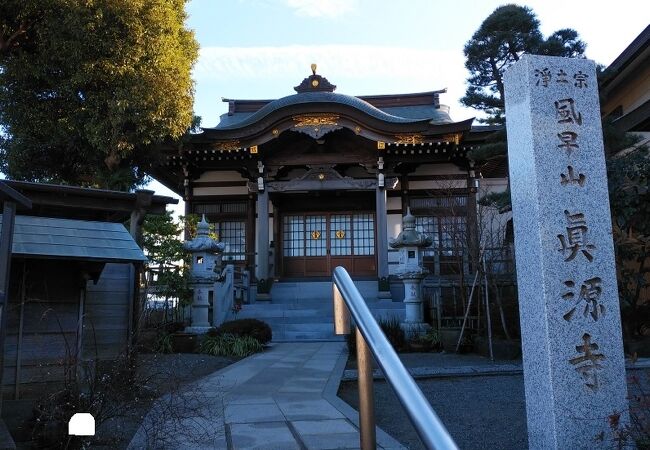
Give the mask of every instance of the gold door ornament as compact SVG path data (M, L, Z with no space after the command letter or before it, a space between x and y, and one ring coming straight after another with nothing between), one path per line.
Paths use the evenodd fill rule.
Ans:
M343 239L344 238L346 233L345 232L344 230L337 230L335 233L336 238L341 239Z
M321 232L318 230L313 230L315 231L311 231L311 238L315 240L316 240L320 239L321 235Z

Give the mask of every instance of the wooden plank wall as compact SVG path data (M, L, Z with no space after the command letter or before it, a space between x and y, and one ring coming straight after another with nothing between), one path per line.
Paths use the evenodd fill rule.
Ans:
M125 351L127 343L129 318L130 282L130 264L118 264L108 263L105 267L97 284L88 281L86 300L84 311L84 329L83 352L84 358L90 358L94 359L96 354L100 359L113 358Z
M67 261L25 260L15 258L12 262L12 270L9 309L5 345L5 359L3 379L3 391L13 394L17 371L18 339L21 305L21 286L24 269L25 275L26 296L23 311L23 323L22 348L20 356L20 383L41 383L63 380L64 358L76 352L80 286L78 265Z
M23 330L20 359L20 385L30 384L29 392L41 392L39 385L64 381L64 359L76 353L80 295L82 284L80 280L81 264L70 261L25 259L15 258L12 262L12 270L7 332L5 343L5 360L2 391L7 398L14 398L16 380L21 302L21 286L24 269L26 274L26 299L23 309ZM98 357L102 359L113 358L124 351L126 346L129 320L129 308L130 264L106 264L98 283L88 282L84 308L83 355L86 359ZM20 387L21 397L28 389Z

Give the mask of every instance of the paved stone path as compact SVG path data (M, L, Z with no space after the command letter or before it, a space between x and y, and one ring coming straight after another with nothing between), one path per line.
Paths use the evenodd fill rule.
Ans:
M159 447L185 449L320 449L359 448L358 413L336 395L346 360L345 344L341 342L275 343L263 353L245 359L194 383L187 392L187 397L181 400L180 406L197 405L195 410L187 409L188 413L181 419L167 417L164 408L153 407L128 448ZM404 448L397 442L378 428L377 432L378 448L391 449ZM167 395L159 401L161 405L171 404L175 399Z

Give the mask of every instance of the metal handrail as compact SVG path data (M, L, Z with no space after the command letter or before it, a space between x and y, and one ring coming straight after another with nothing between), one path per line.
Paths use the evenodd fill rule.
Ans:
M406 368L387 339L346 270L342 267L336 267L333 274L333 292L335 331L337 335L350 333L350 313L356 324L356 333L360 413L360 438L361 448L365 450L376 448L375 426L372 383L372 367L369 349L398 398L424 445L430 449L459 449Z

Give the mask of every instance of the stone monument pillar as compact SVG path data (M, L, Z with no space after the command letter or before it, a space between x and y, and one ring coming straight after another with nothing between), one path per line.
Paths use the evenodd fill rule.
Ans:
M217 254L223 252L225 245L209 237L209 225L203 216L201 221L197 224L197 233L195 238L184 243L184 248L191 253L192 257L191 272L191 281L193 289L192 317L191 326L186 328L186 332L203 333L207 331L211 326L208 315L210 303L210 292L214 287L215 276L214 269L219 257Z
M621 427L628 422L625 370L611 224L595 64L589 60L525 55L505 73L505 90L510 178L514 227L529 441L530 448L558 449L590 448L610 448L615 447L608 417L620 414Z
M404 298L405 308L405 321L401 324L403 329L409 338L422 334L429 330L430 326L424 322L423 306L421 295L421 281L429 273L423 266L423 248L430 246L432 242L429 237L415 229L415 217L411 215L409 208L403 219L403 229L396 238L390 239L389 244L392 248L399 249L399 265L395 274L404 284L405 294Z

